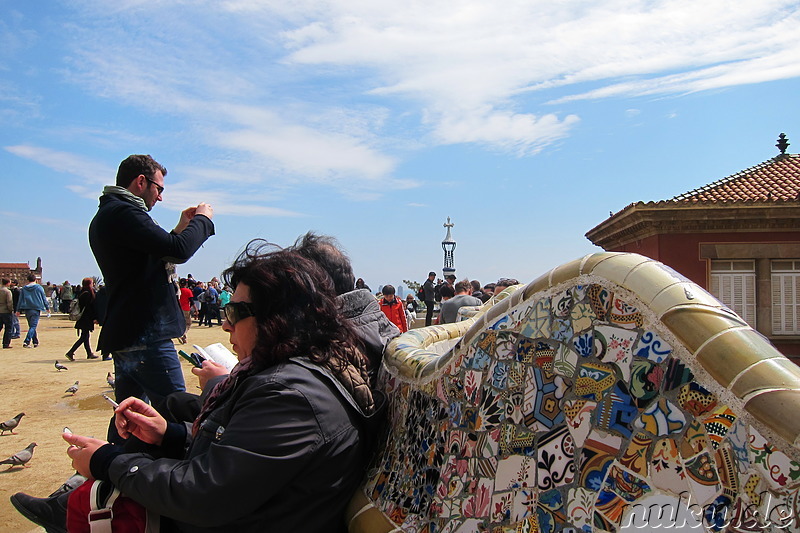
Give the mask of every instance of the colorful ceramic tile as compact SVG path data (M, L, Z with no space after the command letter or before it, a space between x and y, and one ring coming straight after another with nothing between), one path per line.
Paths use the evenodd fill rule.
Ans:
M616 531L626 510L630 504L612 491L602 490L597 493L597 497L595 501L594 525L596 530L614 532Z
M494 392L485 388L481 404L478 409L464 409L464 418L467 422L466 429L486 431L495 427L504 419L504 409L502 405L502 394Z
M552 329L551 334L553 339L562 342L567 342L572 337L574 332L572 323L569 318L555 318L552 323Z
M562 319L569 318L574 304L574 301L572 291L567 290L553 296L551 299L551 310L555 318Z
M548 429L564 422L564 414L558 403L565 393L566 387L563 378L552 374L548 374L540 368L535 366L528 368L525 393L524 423L531 429Z
M538 341L535 350L535 364L540 368L546 372L553 373L553 365L557 349L549 343L544 341ZM556 346L560 346L561 344L557 342Z
M703 424L699 420L692 419L687 428L680 445L680 453L683 458L687 459L708 450L710 446Z
M696 382L694 381L681 386L677 399L679 405L685 410L698 417L703 415L711 411L717 406L718 402L716 395L708 391Z
M609 321L630 329L637 328L641 328L643 324L643 317L640 311L635 307L625 302L616 295L613 300L608 319Z
M749 459L749 446L748 441L749 439L747 427L740 418L732 426L725 437L731 445L736 458L739 471L743 473L748 470L750 466Z
M714 411L704 422L705 429L711 444L713 448L717 449L737 418L733 411L726 406L722 406Z
M672 434L678 433L682 430L686 423L685 417L680 409L665 398L661 397L642 412L641 416L633 422L633 427L647 431L656 436L666 436Z
M496 332L495 351L494 357L499 360L505 360L514 358L516 354L516 346L518 339L518 337L516 333L505 331Z
M770 487L777 490L795 486L800 482L800 466L786 455L771 444L753 428L749 427L750 437L749 443L750 455L750 462L760 473L765 480L769 483Z
M496 488L492 496L492 501L490 509L490 517L493 522L510 522L513 509L514 491L498 492Z
M517 346L516 360L527 364L533 363L534 359L534 351L537 341L523 336L519 338Z
M732 511L732 499L725 495L720 495L710 504L704 508L703 523L710 531L717 532L723 531L729 524Z
M562 409L565 414L567 427L573 437L576 447L582 447L592 428L591 418L592 412L596 409L597 403L584 399L564 400Z
M594 351L594 341L593 330L589 329L576 334L572 341L572 346L576 353L577 354L582 357L589 357L593 355Z
M578 360L578 355L565 344L559 344L553 363L553 373L572 379L574 376L577 368Z
M657 440L653 446L653 453L650 462L650 475L653 486L671 492L677 496L688 490L688 484L685 473L683 463L678 452L678 447L674 439L668 438Z
M601 492L605 491L612 492L627 502L634 502L651 492L651 488L645 478L636 475L622 468L618 465L612 464L609 470Z
M595 492L600 489L607 470L610 465L615 459L622 445L622 438L596 430L593 430L587 438L582 448L579 472L579 485Z
M614 386L617 380L615 369L613 366L601 363L586 362L582 364L578 370L573 390L578 396L596 400L602 398L605 393Z
M535 303L528 316L527 320L522 326L520 331L521 335L532 339L545 338L551 337L551 329L550 325L552 319L550 311L550 299L542 299Z
M474 406L479 404L481 399L481 394L483 382L483 373L475 370L468 370L464 372L464 378L463 385L465 401L470 405ZM494 375L492 375L492 384L494 387ZM498 365L503 364L498 361ZM496 387L499 388L504 388L505 383L503 387ZM507 368L502 369L507 371Z
M723 494L727 496L733 501L740 490L738 471L737 472L736 461L732 449L729 443L725 443L716 450L714 458L717 469L717 474L723 489Z
M595 493L584 488L579 487L568 489L567 508L568 521L573 525L583 531L592 531L592 520L594 509Z
M508 389L502 392L501 399L501 406L504 412L504 420L516 424L521 424L523 421L523 413L524 393L522 387L512 389Z
M647 456L653 442L653 439L645 433L635 433L631 439L623 455L619 460L620 464L632 472L643 476L647 477L648 473L648 465Z
M540 533L554 533L560 524L565 524L566 518L562 494L557 490L550 490L539 494L537 505L537 516Z
M471 357L465 359L464 364L464 368L479 370L484 370L490 363L492 359L492 354L482 348L477 348ZM492 344L492 352L494 348L494 344ZM494 339L494 334L492 334L492 339Z
M631 424L639 413L624 383L620 381L616 383L613 389L602 398L598 404L596 420L597 420L597 427L621 435L626 438L631 437Z
M663 380L664 372L661 366L646 360L640 359L635 359L631 364L631 374L629 391L634 400L635 405L639 408L645 408L650 402L654 398L658 395L661 384Z
M575 464L574 460L575 448L573 439L565 425L563 425L539 437L537 444L537 485L540 490L548 490L568 484L573 481L575 473Z
M758 509L754 506L745 502L741 499L736 499L732 507L732 512L730 516L730 524L727 531L730 533L763 533L769 530L762 521Z
M665 375L663 383L663 390L668 392L685 384L693 380L694 378L693 374L685 364L676 358L672 357L668 361Z
M644 332L634 348L634 355L645 358L655 363L660 363L666 359L672 352L672 347L658 335L658 333L652 330L648 330Z
M600 325L595 327L594 334L595 355L604 363L617 365L624 381L628 382L630 375L630 365L632 358L634 344L639 332L617 327Z
M580 332L589 329L597 318L588 301L575 304L571 311L570 316L573 326L573 330L576 332Z
M513 454L531 456L535 455L536 448L534 447L535 437L535 433L521 427L511 424L502 424L501 431L500 451L502 455Z
M481 478L471 487L469 492L470 496L465 497L462 504L462 515L468 518L483 518L488 517L491 503L491 499L493 480L485 478Z
M587 290L587 295L591 307L598 321L606 321L613 297L613 293L601 286L596 284L591 284Z
M533 487L519 489L514 491L514 498L512 502L512 508L511 523L525 521L531 518L535 517L537 508L537 493Z
M690 488L695 500L699 505L704 506L712 502L721 491L721 487L717 473L716 465L710 453L702 453L688 460L684 463L686 473Z

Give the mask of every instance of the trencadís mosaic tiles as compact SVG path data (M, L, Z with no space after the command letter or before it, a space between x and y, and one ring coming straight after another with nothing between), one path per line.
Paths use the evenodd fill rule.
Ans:
M470 318L474 322L452 350L441 357L404 342L404 338L446 337L442 329L401 338L391 347L407 368L385 366L381 384L390 399L390 434L370 470L360 498L371 500L386 524L370 528L351 522L352 531L466 532L616 532L637 511L659 496L683 503L708 532L795 531L800 527L800 464L788 429L774 428L748 413L752 399L781 388L776 386L750 387L737 396L729 390L750 371L780 354L706 355L715 349L712 339L749 329L706 293L656 262L628 254L612 258L621 267L603 266L611 275L597 276L598 267L588 274L585 259L571 280L556 268L545 283L535 282L511 296L504 310ZM659 292L633 274L644 261L665 271L669 281ZM745 365L728 384L711 377L716 364L735 368ZM698 312L714 311L712 319L696 318L677 328L675 314ZM731 322L710 336L703 329L710 320ZM787 365L777 372L783 383L793 383L794 375ZM787 410L778 418L797 419L800 411ZM663 293L676 294L677 304L670 307ZM756 402L756 411L771 410ZM740 342L740 350L753 350Z

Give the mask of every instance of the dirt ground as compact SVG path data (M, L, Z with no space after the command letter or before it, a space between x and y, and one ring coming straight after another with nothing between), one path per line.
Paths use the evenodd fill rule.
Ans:
M106 381L107 372L113 372L113 361L87 360L83 347L75 354L76 362L70 362L63 356L77 338L77 333L67 315L54 315L49 318L43 317L37 329L40 342L39 348L23 349L22 344L27 327L21 316L22 338L12 341L13 349L0 351L0 421L8 420L20 412L26 413L13 436L7 432L0 437L0 461L23 449L32 441L38 444L27 467L0 465L0 522L2 531L24 532L45 531L26 519L10 505L9 496L20 491L36 496L47 496L73 474L66 452L67 444L60 438L63 427L68 426L74 433L104 438L112 409L102 398L100 394L112 392ZM189 349L193 343L204 347L216 342L221 342L230 349L227 334L218 326L211 327L194 325L188 332ZM199 392L196 377L191 374L189 363L181 359L188 390ZM81 382L79 390L74 396L63 392L77 380ZM56 360L68 367L66 371L57 371L53 365ZM91 341L94 347L99 330L92 333Z

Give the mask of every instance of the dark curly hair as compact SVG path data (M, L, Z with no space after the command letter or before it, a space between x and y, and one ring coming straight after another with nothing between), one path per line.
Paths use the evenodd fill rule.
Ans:
M224 282L234 288L240 283L246 284L250 292L252 305L257 323L257 341L251 356L255 371L286 361L293 356L303 355L338 374L349 363L366 376L367 362L361 351L361 342L352 326L340 314L331 277L315 262L302 255L294 248L283 249L262 239L255 239L249 243L233 264L221 274Z

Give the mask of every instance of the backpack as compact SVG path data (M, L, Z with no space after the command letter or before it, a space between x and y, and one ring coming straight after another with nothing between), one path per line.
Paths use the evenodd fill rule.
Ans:
M425 291L423 286L420 286L417 290L416 295L417 299L421 301L425 301Z
M81 317L83 313L83 309L80 308L79 298L75 298L70 302L69 313L69 319L73 321L78 321Z
M89 480L74 490L69 497L67 507L67 530L72 533L157 533L160 528L160 519L158 515L147 510L140 504L121 494L119 490L110 483L96 480Z

